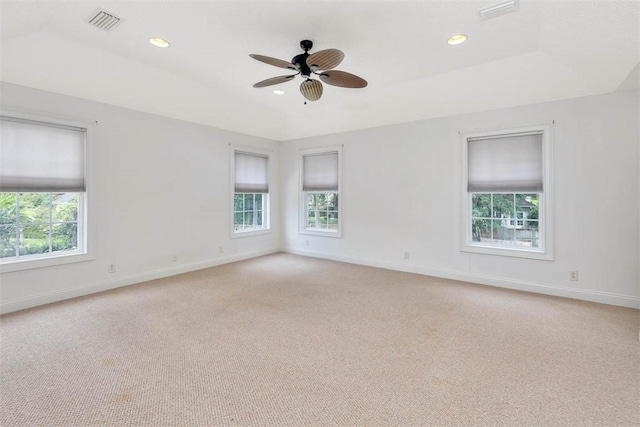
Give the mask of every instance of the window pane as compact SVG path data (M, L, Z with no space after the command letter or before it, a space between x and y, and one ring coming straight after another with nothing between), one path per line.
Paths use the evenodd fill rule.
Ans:
M337 210L338 208L338 197L337 193L328 193L327 196L327 207L330 209Z
M319 194L317 194L317 209L321 210L325 210L326 209L327 201L327 194L323 193Z
M491 194L472 194L472 218L487 218L491 217Z
M244 196L245 195L238 193L234 194L234 211L236 212L241 211L243 210Z
M20 213L20 223L49 222L49 203L50 193L20 193L19 197Z
M315 209L316 199L316 195L314 194L308 194L307 197L307 204L308 210L311 210Z
M27 225L22 228L20 239L21 240L19 250L20 255L37 254L49 252L49 227L46 225Z
M254 209L254 194L245 194L244 197L244 201L245 205L244 206L244 210L248 211Z
M263 207L263 194L262 194L259 193L255 195L255 209L258 210L263 210L262 205Z
M515 218L514 203L514 194L493 194L493 218Z
M486 241L487 239L491 240L491 224L490 220L484 219L473 219L472 222L472 240L476 242Z
M263 213L262 211L258 211L256 214L256 225L259 226L263 226Z
M244 225L247 226L252 226L253 224L254 213L252 212L245 212L244 215Z
M16 224L16 193L0 193L0 224Z
M73 221L77 221L78 215L78 193L56 193L52 195L52 219L54 222Z
M319 218L320 224L318 225L322 228L327 228L328 217L328 213L325 211L319 211Z
M539 239L537 227L535 228L524 228L515 230L516 236L516 245L523 247L531 247L535 248L539 247Z
M77 249L77 223L65 223L63 224L54 224L52 227L52 250L55 251Z
M328 214L328 228L333 230L337 230L338 228L338 212L333 211Z
M315 211L310 210L308 213L307 220L307 227L310 228L316 228L316 222Z
M238 212L234 214L234 223L236 227L236 229L241 228L242 228L243 220L243 214L242 212Z
M539 199L538 194L534 193L532 194L516 194L516 212L524 212L524 218L529 219L539 219Z
M16 230L17 232L16 226L10 225L12 226L0 226L0 258L11 257L16 256Z
M493 219L492 222L492 228L491 243L504 243L500 241L507 240L511 240L512 238L509 234L510 229L506 228L504 225L508 221L502 220L497 220Z

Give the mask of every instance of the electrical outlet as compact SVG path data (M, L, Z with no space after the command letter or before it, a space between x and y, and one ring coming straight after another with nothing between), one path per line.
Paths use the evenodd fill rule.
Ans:
M409 260L410 258L410 253L409 251L405 251L404 254L404 258L405 260Z
M177 255L172 255L172 259L171 257L172 262L177 262L178 258Z
M570 271L569 277L571 281L578 281L578 271Z
M308 240L306 240L305 243L306 246L310 246L310 241Z
M223 246L219 246L218 251L219 254L223 254L224 252L224 248Z
M116 265L114 264L109 264L108 267L108 273L115 273L116 271Z

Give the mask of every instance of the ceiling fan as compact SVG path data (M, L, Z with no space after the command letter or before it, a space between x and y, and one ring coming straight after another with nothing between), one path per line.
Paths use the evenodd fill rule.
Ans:
M260 88L286 82L291 80L299 74L304 80L300 86L301 93L308 101L317 101L323 94L323 84L318 80L312 79L311 75L317 75L321 81L330 85L347 88L363 88L367 86L367 81L353 74L332 69L341 63L344 57L344 53L337 49L327 49L310 54L307 52L313 48L313 42L309 40L301 40L300 45L304 52L292 58L291 62L256 54L250 54L249 56L259 61L278 67L297 71L295 74L275 77L258 82L252 87Z

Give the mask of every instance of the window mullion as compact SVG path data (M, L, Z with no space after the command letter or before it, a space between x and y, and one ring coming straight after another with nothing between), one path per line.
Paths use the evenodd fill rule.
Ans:
M15 257L19 256L19 250L20 228L20 193L16 193L16 239L14 247Z
M48 206L49 220L48 227L49 253L53 252L52 244L53 224L52 226L53 219L53 215L52 211L53 209L52 200L53 198L52 193L48 193L48 199L49 201Z
M246 229L245 228L246 209L245 197L245 193L241 193L242 199L242 222L240 225L242 230Z
M256 194L253 194L252 196L253 200L252 219L252 225L254 228L257 224L257 211Z
M494 239L495 241L495 236L493 228L494 220L497 217L493 200L493 193L491 193L491 218L489 221L489 226L491 230L491 242L493 243ZM482 238L479 239L482 241Z

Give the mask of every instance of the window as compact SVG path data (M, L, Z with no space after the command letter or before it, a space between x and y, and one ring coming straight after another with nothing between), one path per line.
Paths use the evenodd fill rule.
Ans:
M269 155L245 151L233 150L233 160L232 165L234 186L233 191L233 236L255 234L252 232L263 232L268 229L268 196L269 190L268 167Z
M338 231L338 193L334 192L323 193L315 192L306 192L307 202L306 229L314 229L330 231Z
M263 193L234 193L234 232L240 232L266 228L264 226L264 210Z
M540 248L539 221L539 199L540 193L471 193L471 220L472 242L477 242L482 244L521 248Z
M86 167L88 128L57 122L46 122L18 116L1 115L0 122L0 262L3 272L89 259L87 232L87 178Z
M550 125L542 125L494 132L484 132L462 135L463 151L463 202L462 249L471 252L543 259L553 259L551 204L552 205Z
M79 246L78 237L78 217L80 193L16 193L2 192L0 196L0 258L13 258L22 256L59 253L77 250Z
M340 207L341 169L341 147L331 149L322 149L304 150L301 157L302 197L300 232L304 234L314 234L341 237Z

